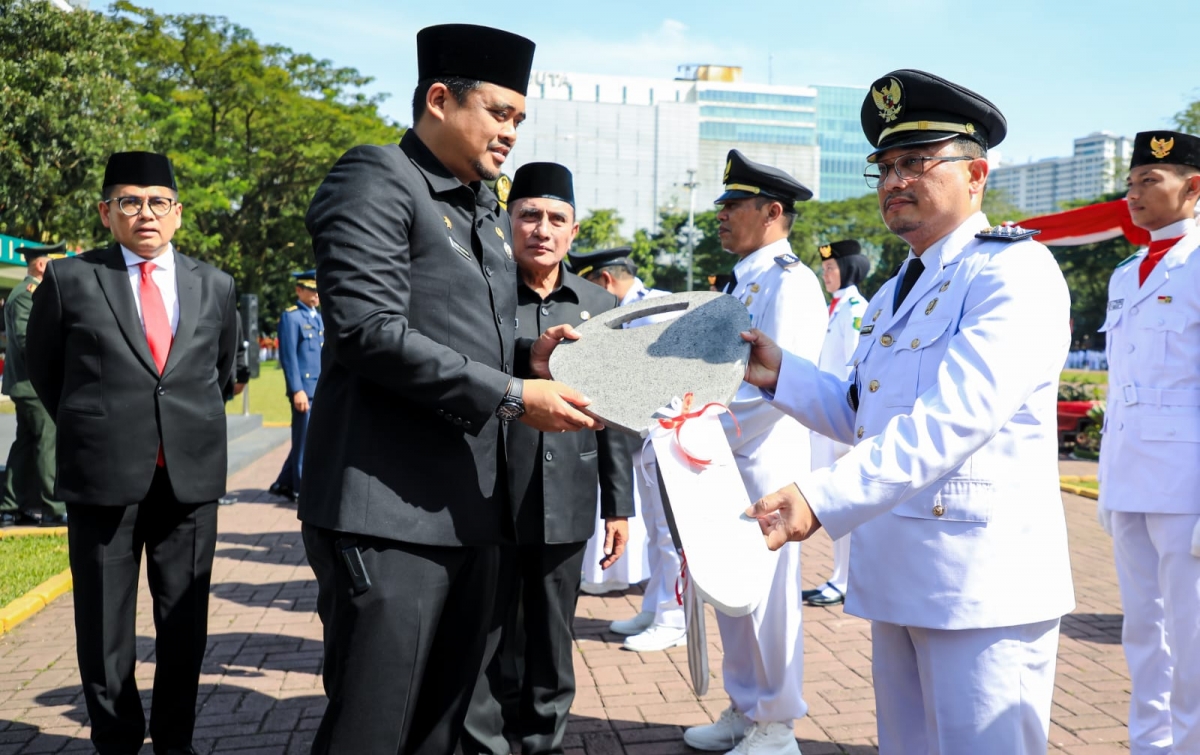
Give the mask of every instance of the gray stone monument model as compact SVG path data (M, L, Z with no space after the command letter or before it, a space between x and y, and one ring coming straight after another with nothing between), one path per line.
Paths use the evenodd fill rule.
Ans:
M655 411L688 392L694 393L693 411L711 402L729 405L743 380L751 346L739 335L752 327L745 305L730 295L712 292L688 292L647 299L599 314L576 328L582 338L560 344L551 356L550 371L554 379L571 386L593 400L586 411L613 428L644 438L649 433ZM650 315L679 312L683 313L674 319L626 329L621 325Z

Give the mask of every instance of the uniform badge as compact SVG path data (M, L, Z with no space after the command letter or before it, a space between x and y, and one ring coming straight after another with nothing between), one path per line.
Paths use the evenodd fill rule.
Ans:
M790 253L786 253L773 258L776 264L785 269L797 264L800 262L799 258Z
M729 181L731 172L732 164L732 160L728 159L726 164L723 175L722 183L726 185Z
M945 292L950 286L950 281L946 281L939 289L939 292Z
M877 309L874 314L872 318L872 322L873 322L877 321L880 315L882 310L881 309Z
M854 330L861 330L862 326L862 318L860 317L853 318L852 326Z
M503 205L507 205L509 194L511 190L512 182L510 177L502 173L497 180L495 185L495 189L499 202Z
M589 319L590 319L590 314L588 311L584 310L585 311L580 312L580 319L585 321Z
M447 237L453 249L465 259L469 260L473 259L470 253L451 237Z
M443 219L447 229L452 229L452 223L448 216L443 216Z
M756 283L752 283L749 287L751 291L755 293L759 292L760 288L760 285Z
M824 245L819 248L819 254L822 259L830 259L832 255L832 250L831 245Z
M37 283L30 283L26 285L26 290L31 293L35 291L37 287Z
M1108 311L1113 311L1120 310L1123 305L1123 299L1117 299L1109 302L1108 307Z
M872 87L871 94L878 111L878 115L886 123L890 123L898 119L903 107L901 100L902 96L902 88L900 82L893 78L889 78L887 83L879 89Z
M873 331L875 325L871 324L870 325L862 326L860 330L860 334L865 336L866 335L870 335Z
M505 238L503 230L499 227L498 226L494 228L494 229L499 238L503 239Z
M976 234L976 238L987 240L997 240L1010 243L1030 238L1040 233L1040 230L1026 229L1018 225L1006 224L1002 224L991 228L987 228Z
M1172 296L1168 295L1167 295L1157 297L1157 302L1161 304L1170 304L1173 300Z
M925 310L925 314L928 315L932 313L938 303L938 299L934 298L928 305Z
M503 245L504 251L509 260L513 259L513 251L511 247L507 241Z
M1159 159L1165 159L1173 148L1175 143L1174 137L1168 139L1163 139L1151 138L1150 143L1150 149L1154 158Z

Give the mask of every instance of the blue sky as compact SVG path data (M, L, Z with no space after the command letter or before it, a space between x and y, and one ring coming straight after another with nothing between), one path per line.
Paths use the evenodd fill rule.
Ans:
M995 102L1009 120L1009 136L999 148L1007 162L1071 154L1073 138L1103 129L1132 137L1136 131L1170 127L1172 115L1200 97L1200 44L1196 40L1195 5L1175 0L1145 3L1063 0L988 2L939 0L810 2L736 2L631 0L487 3L470 0L431 2L370 0L142 0L160 13L206 13L225 16L252 30L260 41L283 44L376 77L372 90L391 93L384 113L404 124L416 75L414 36L421 27L437 23L466 22L497 26L525 35L538 44L534 65L538 70L673 77L677 63L710 63L742 66L749 81L777 83L866 85L895 68L922 68L973 89Z

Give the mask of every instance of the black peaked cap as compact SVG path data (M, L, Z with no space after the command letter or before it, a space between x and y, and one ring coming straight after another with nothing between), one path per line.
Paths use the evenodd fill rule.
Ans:
M901 69L887 74L874 82L862 104L860 119L866 139L877 149L867 158L871 163L884 151L901 146L932 144L959 136L968 137L988 149L1001 143L1007 132L1007 120L995 105L977 93L930 73L909 69Z
M611 266L629 258L632 253L632 248L628 246L621 246L612 248L577 254L573 252L568 255L569 262L574 273L581 277L601 268Z
M177 189L172 165L167 156L157 153L140 151L114 153L108 160L102 186L126 185L147 186L163 186L174 190Z
M1200 137L1173 131L1139 132L1135 137L1130 169L1143 165L1154 164L1173 164L1190 166L1200 168Z
M718 204L737 199L760 196L783 202L790 210L790 204L808 200L813 196L813 192L783 170L751 161L735 149L728 152L723 181L726 190L713 203Z
M446 24L423 28L417 33L418 80L454 77L491 83L517 92L523 95L527 93L535 46L531 40L513 33L493 28L467 24Z
M66 241L52 245L44 246L22 246L15 249L13 254L20 254L24 256L26 262L30 262L38 258L45 256L49 256L56 259L66 256Z
M571 171L561 164L547 162L527 163L516 170L506 201L511 205L521 198L544 197L566 202L574 206L573 179Z
M819 249L819 253L822 260L827 259L839 259L861 254L861 248L858 241L851 239L847 239L823 245Z

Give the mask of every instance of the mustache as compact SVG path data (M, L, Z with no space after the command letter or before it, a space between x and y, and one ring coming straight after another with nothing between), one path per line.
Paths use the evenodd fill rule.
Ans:
M891 203L895 199L904 199L909 201L916 202L916 197L914 192L908 191L899 191L887 196L884 202L885 206Z

